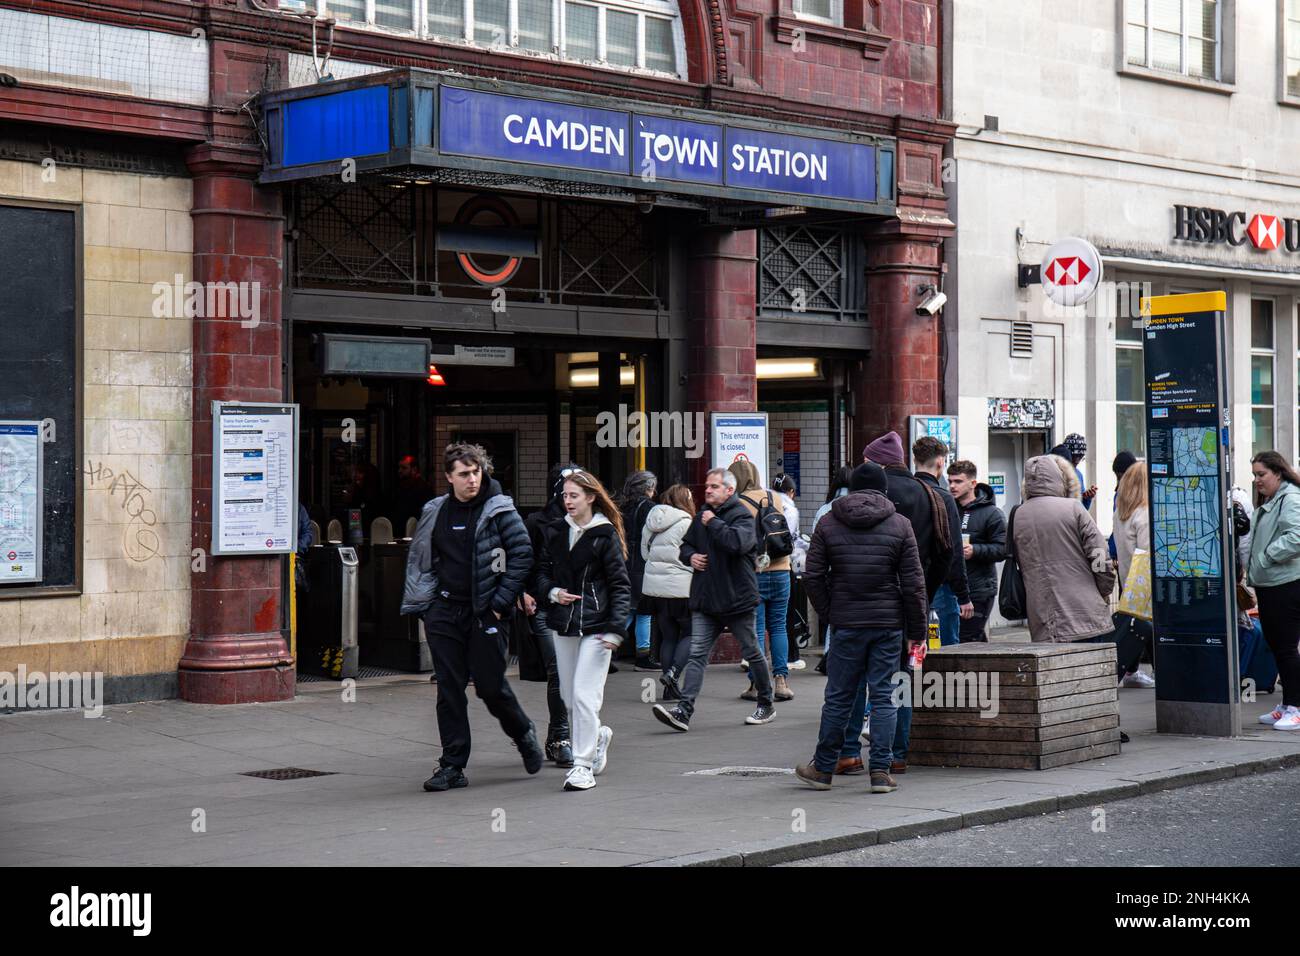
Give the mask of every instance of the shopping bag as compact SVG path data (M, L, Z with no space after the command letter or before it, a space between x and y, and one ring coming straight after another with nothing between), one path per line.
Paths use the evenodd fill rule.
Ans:
M1118 607L1120 613L1148 622L1152 621L1152 597L1150 552L1138 550L1133 555L1123 592Z

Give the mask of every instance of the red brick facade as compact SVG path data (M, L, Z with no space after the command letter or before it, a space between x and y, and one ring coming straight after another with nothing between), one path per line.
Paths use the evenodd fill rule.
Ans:
M954 127L941 119L940 0L845 0L842 28L796 20L790 0L680 0L687 51L687 80L679 81L435 43L381 32L339 28L335 33L334 58L385 65L445 69L556 88L897 137L898 217L867 228L872 360L858 380L854 448L888 428L903 429L907 414L942 410L937 320L915 316L919 285L938 283L943 241L953 233L941 187L942 155ZM289 52L311 53L311 26L302 20L227 0L206 3L175 0L0 0L0 6L186 36L200 28L210 45L211 109L169 105L110 94L35 87L0 88L0 119L146 136L189 146L188 162L194 177L194 278L198 281L257 281L262 285L260 324L249 330L234 320L202 320L194 323L193 546L210 547L211 400L277 401L283 399L281 302L283 223L279 191L254 185L262 151L244 106L262 90L286 85ZM190 700L217 702L279 699L293 694L293 670L281 631L281 562L277 559L212 560L193 583L192 634L181 667L181 695ZM698 235L691 257L689 403L691 411L753 409L755 402L756 233L740 229Z

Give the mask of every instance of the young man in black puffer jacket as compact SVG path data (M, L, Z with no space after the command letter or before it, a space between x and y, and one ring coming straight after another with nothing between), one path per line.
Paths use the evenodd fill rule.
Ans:
M829 789L845 744L845 730L865 673L872 709L871 792L884 794L897 788L891 773L896 707L892 698L899 661L909 644L925 640L927 611L924 575L911 523L898 513L886 494L887 480L883 468L868 461L854 469L849 494L834 501L829 513L816 525L807 556L803 585L821 620L828 620L833 631L827 668L828 678L815 759L795 769L798 777L815 789Z
M437 717L443 750L436 773L424 784L425 791L438 792L468 785L463 772L470 754L470 731L465 690L472 673L476 692L519 749L528 773L536 774L545 759L533 726L506 680L507 642L501 621L509 615L524 588L534 561L528 532L513 503L490 473L490 461L480 445L449 444L444 453L444 470L452 491L425 504L409 552L401 613L421 613L437 679Z

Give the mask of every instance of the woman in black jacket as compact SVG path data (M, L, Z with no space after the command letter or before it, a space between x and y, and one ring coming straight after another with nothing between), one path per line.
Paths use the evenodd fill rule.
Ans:
M586 471L576 470L565 479L562 496L566 513L563 521L547 525L537 570L538 591L548 601L547 622L556 635L556 655L561 692L569 714L574 766L565 779L564 790L591 790L595 777L605 769L612 730L599 721L611 653L625 640L632 603L622 516L597 478Z

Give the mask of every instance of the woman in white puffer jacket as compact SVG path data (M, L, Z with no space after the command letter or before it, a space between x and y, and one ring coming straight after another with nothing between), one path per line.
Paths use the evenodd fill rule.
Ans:
M641 593L655 601L654 617L661 636L659 656L663 670L661 681L665 688L664 699L673 700L680 697L677 681L689 659L691 618L688 603L693 570L678 559L683 538L695 513L695 505L689 487L675 483L661 494L660 503L648 513L639 546L646 565Z

